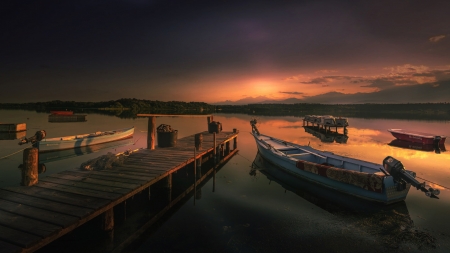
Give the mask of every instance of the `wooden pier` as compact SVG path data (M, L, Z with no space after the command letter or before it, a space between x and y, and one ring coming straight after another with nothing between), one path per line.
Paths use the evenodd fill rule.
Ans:
M143 225L142 230L146 229L159 217L197 185L203 181L208 174L215 173L217 166L226 162L237 152L237 143L238 131L229 132L211 133L205 132L179 139L175 147L148 149L141 149L130 154L120 166L97 171L84 171L77 169L69 170L47 176L32 186L7 187L0 189L0 252L33 252L56 240L96 217L101 217L103 230L110 231L114 229L114 207L125 202L139 193L147 192L150 196L151 189L155 184L164 185L170 194L172 187L172 174L182 169L193 168L194 178L191 186L182 194L173 198L169 193L169 205L147 223ZM198 175L198 169L203 161L212 159L216 161L213 169L207 173ZM125 247L125 241L121 247Z

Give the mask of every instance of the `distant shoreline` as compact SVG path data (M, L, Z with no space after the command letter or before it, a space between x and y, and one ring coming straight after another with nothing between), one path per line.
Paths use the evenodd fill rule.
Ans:
M92 111L98 113L112 115L124 118L134 118L139 113L158 113L191 114L232 113L265 116L297 116L301 117L307 115L332 115L338 117L347 117L370 118L440 120L450 120L450 103L418 103L396 104L315 104L311 103L291 104L258 104L236 105L211 105L203 102L159 101L132 99L121 99L112 101L96 102L54 101L45 102L25 103L0 103L0 109L15 109L34 110L38 112L48 112L51 110L70 110L76 112L85 112Z

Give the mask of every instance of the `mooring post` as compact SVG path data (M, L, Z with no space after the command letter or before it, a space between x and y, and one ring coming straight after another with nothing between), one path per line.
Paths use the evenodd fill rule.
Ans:
M217 156L216 141L216 132L214 132L213 135L213 151L214 163L214 167L217 163ZM214 170L215 172L215 167Z
M233 148L234 151L237 147L237 145L238 139L237 141L238 136L236 135L234 139ZM233 133L238 133L239 131L237 129L233 129Z
M208 116L207 119L207 125L208 123L207 127L209 133L210 127L209 126L210 124L213 120L213 116L211 115L212 116Z
M230 152L230 143L228 140L225 144L225 153L227 156Z
M38 149L36 148L28 148L24 150L23 155L22 179L21 184L21 185L26 186L31 186L38 183Z
M167 199L169 204L172 200L172 173L170 174L166 177L165 186L167 194Z
M197 151L201 150L202 148L202 144L203 138L202 133L197 133L199 134L195 134L195 147Z
M225 157L225 147L223 146L225 146L223 142L220 146L221 146L221 159Z
M148 123L147 142L147 149L153 150L155 149L155 145L156 127L156 117L154 116L150 116L148 119Z
M101 217L102 217L102 229L105 231L110 231L114 229L114 212L113 208L110 208L110 209L104 212Z

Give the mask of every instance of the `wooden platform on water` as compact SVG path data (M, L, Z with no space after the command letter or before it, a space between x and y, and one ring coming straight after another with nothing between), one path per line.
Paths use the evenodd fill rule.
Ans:
M32 252L39 249L96 217L103 214L111 213L114 207L144 190L150 190L150 186L163 179L168 180L170 186L171 174L194 162L195 160L219 151L220 156L219 161L225 161L237 152L237 133L231 132L223 132L216 134L216 147L214 147L213 134L203 132L202 149L194 155L194 135L177 140L177 147L159 148L153 150L141 149L129 155L123 164L109 169L98 171L85 171L73 169L49 175L39 181L36 185L29 187L21 186L0 188L0 252ZM230 141L234 141L234 149L230 148ZM203 175L199 182L207 176Z

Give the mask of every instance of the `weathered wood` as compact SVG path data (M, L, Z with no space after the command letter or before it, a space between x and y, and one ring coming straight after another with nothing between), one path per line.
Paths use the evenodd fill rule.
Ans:
M130 189L119 188L117 187L106 185L98 185L90 183L82 182L75 182L75 181L58 178L52 177L47 177L43 179L42 178L41 182L46 182L58 184L62 185L66 185L84 189L88 189L92 190L108 192L115 193L127 193L131 191Z
M97 185L103 185L121 188L128 189L133 189L139 186L139 184L125 183L100 179L96 179L88 177L77 176L73 175L66 175L59 173L55 174L52 174L47 176L47 178L51 177L64 179L69 180L76 182L83 181L81 182L89 183Z
M105 231L110 231L114 229L114 210L115 209L111 208L110 209L106 211L101 215L102 223L102 229Z
M15 214L14 214L0 210L0 224L4 226L24 232L32 234L37 236L46 237L58 232L63 227L36 220Z
M200 133L196 134L195 135L195 147L197 151L201 150L202 149L203 135Z
M0 248L1 252L5 252L16 253L21 252L22 248L16 245L11 244L6 242L0 241Z
M12 244L17 245L24 248L29 247L35 244L40 240L41 240L41 237L28 233L13 229L0 225L0 239Z
M22 178L21 185L26 186L30 186L34 185L39 182L38 181L38 149L36 148L26 148L23 152L23 165L21 169L22 169Z
M7 191L0 189L0 204L1 206L4 200L16 203L34 207L54 212L56 212L73 216L80 218L92 212L94 210L91 208L86 208L54 201L26 195L14 192Z
M38 183L36 186L39 187L53 190L57 190L63 192L71 193L102 199L112 200L116 199L122 195L123 194L117 193L94 190L83 188L76 187L69 185L57 184L49 182L45 182L43 181Z
M236 149L237 149L238 145L237 146L238 142L238 137L237 136L235 137L234 138L233 150Z
M20 187L6 187L5 190L11 191L27 195L55 201L82 207L92 208L93 209L97 209L102 206L110 202L109 200L81 195L72 193L58 191L56 190L39 187L26 187L28 188Z
M64 174L78 176L84 176L88 178L98 179L111 181L118 182L119 182L142 185L147 181L143 179L130 179L121 177L113 176L112 176L93 174L86 172L78 170L77 171L73 170L74 171L65 171L58 173L60 174Z
M76 223L79 219L77 217L46 210L26 205L5 200L0 200L0 209L8 212L17 214L21 215L25 217L31 218L51 224L63 227L67 227L71 224Z
M147 149L153 150L155 149L156 133L156 117L152 116L148 118L148 123L147 142Z

